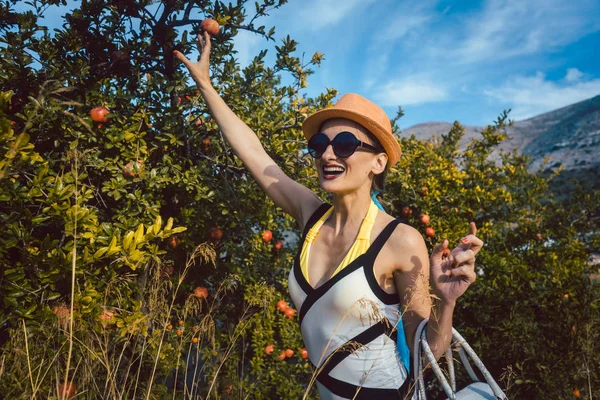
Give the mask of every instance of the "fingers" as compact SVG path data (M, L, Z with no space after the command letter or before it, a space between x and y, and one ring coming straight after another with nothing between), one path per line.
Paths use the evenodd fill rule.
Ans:
M473 250L476 255L483 246L484 242L480 239L476 237L477 229L475 222L471 222L469 225L469 234L460 240L460 244L456 249L464 250L469 249Z
M448 248L448 240L445 240L441 243L439 243L435 245L432 252L431 257L435 257L441 259L443 253L446 248Z
M204 40L200 34L197 34L198 45L200 52L201 54L203 50L205 45Z
M476 255L483 246L484 242L480 239L478 237L471 235L469 235L461 239L461 244L456 248L461 248L459 249L463 250L469 249L472 250Z
M469 235L477 236L476 235L477 230L475 222L470 222L469 227Z
M474 251L470 250L461 251L453 255L454 261L454 265L460 266L461 264L466 263L472 263L474 264L475 259L475 255Z
M174 49L173 54L176 58L182 62L189 68L191 64L191 61L187 59L187 57L182 53Z
M198 34L197 33L197 37L201 54L203 53L205 49L210 51L211 45L210 36L205 30L202 35Z
M476 274L474 270L474 266L472 265L466 265L461 267L455 268L450 270L450 277L459 278L457 277L463 278L469 282L469 283L473 283L476 279Z

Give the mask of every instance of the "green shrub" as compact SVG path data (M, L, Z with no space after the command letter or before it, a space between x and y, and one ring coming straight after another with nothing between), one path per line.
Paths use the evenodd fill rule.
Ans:
M225 142L197 92L172 56L173 48L190 54L198 23L184 19L184 2L167 2L154 19L143 9L145 2L89 1L65 15L65 26L49 33L38 20L47 5L59 2L47 0L25 13L2 6L0 90L0 217L4 228L0 234L1 291L0 398L56 397L65 378L77 385L78 398L169 398L193 395L220 398L315 398L312 367L299 355L303 347L296 318L287 318L275 308L278 300L287 300L287 275L294 259L296 224L266 197ZM586 255L598 247L598 193L578 193L569 205L548 200L546 180L526 172L527 159L516 154L504 154L499 164L487 159L503 138L504 115L464 152L457 149L463 131L459 123L444 137L428 142L402 137L403 159L391 173L383 201L392 215L401 216L409 206L408 222L422 230L417 214L430 214L436 240L461 238L470 220L476 221L486 245L478 257L479 278L460 302L454 321L512 397L566 398L577 387L586 396L598 391L598 285L588 278L593 271ZM225 27L213 46L213 82L232 109L259 135L268 152L291 177L317 191L315 173L302 151L304 144L299 128L305 116L331 103L337 92L333 90L311 99L301 93L313 68L323 60L319 52L306 64L295 54L296 44L289 36L277 45L271 65L264 50L243 70L236 64L233 39L240 29L255 31L267 41L274 35L244 14L241 5L201 2L200 14L214 17ZM110 108L107 123L94 123L89 112L98 105ZM286 2L259 1L256 18ZM271 229L275 239L264 243L261 231ZM279 360L282 349L296 352L290 359ZM284 249L275 249L275 240L285 240Z

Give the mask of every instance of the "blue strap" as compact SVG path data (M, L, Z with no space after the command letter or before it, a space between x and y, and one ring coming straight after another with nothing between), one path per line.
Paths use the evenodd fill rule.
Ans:
M407 373L410 377L410 350L407 344L401 315L400 318L396 326L397 330L397 335L396 346L402 362L407 370ZM385 212L383 207L377 198L377 196L380 192L376 190L372 190L371 199L379 209Z
M385 212L385 210L382 205L377 198L377 196L380 192L376 190L373 190L371 196L371 198L372 200L379 209Z
M397 350L400 356L400 358L406 369L409 376L410 376L410 350L407 344L402 321L402 316L400 316L399 320L396 326L397 330L397 339L396 344Z

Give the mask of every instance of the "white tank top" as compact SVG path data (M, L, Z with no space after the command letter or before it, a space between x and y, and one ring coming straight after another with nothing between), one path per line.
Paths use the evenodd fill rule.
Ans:
M379 285L373 271L373 264L379 252L400 221L396 220L389 223L366 251L316 290L308 283L300 268L298 254L289 276L288 286L291 298L299 312L300 328L310 361L317 370L317 385L321 400L338 399L399 399L407 397L411 381L396 349L397 333L395 327L400 317L398 295L385 292ZM301 249L307 232L331 206L324 203L310 218L305 228L299 248Z

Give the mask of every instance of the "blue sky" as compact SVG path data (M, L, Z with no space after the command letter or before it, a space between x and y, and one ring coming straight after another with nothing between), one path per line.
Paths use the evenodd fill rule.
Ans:
M300 43L299 52L305 52L308 59L316 51L325 53L325 61L309 80L308 95L316 95L328 87L338 89L341 93L356 92L374 101L393 117L399 104L405 109L405 116L400 122L400 127L405 128L421 122L458 120L467 125L483 125L491 123L504 109L511 108L512 119L520 120L592 97L600 93L600 0L486 0L480 1L384 0L293 0L260 21L263 25L276 27L276 37L281 38L288 34ZM252 33L243 31L236 40L240 63L245 64L261 48L273 46Z
M258 25L275 26L277 43L288 34L299 43L298 52L308 59L317 51L325 53L325 60L309 79L308 95L314 96L330 88L337 88L341 94L355 92L375 101L393 117L399 105L405 110L405 116L400 122L401 129L423 122L458 120L466 125L485 125L493 122L504 109L512 108L511 117L516 120L524 119L580 101L600 94L600 0L486 0L477 1L395 0L291 0L288 4L258 20ZM273 58L275 44L247 31L242 31L234 40L239 62L244 66L264 47ZM58 22L66 10L62 7L51 7L46 15L49 20ZM203 19L203 14L190 17Z

